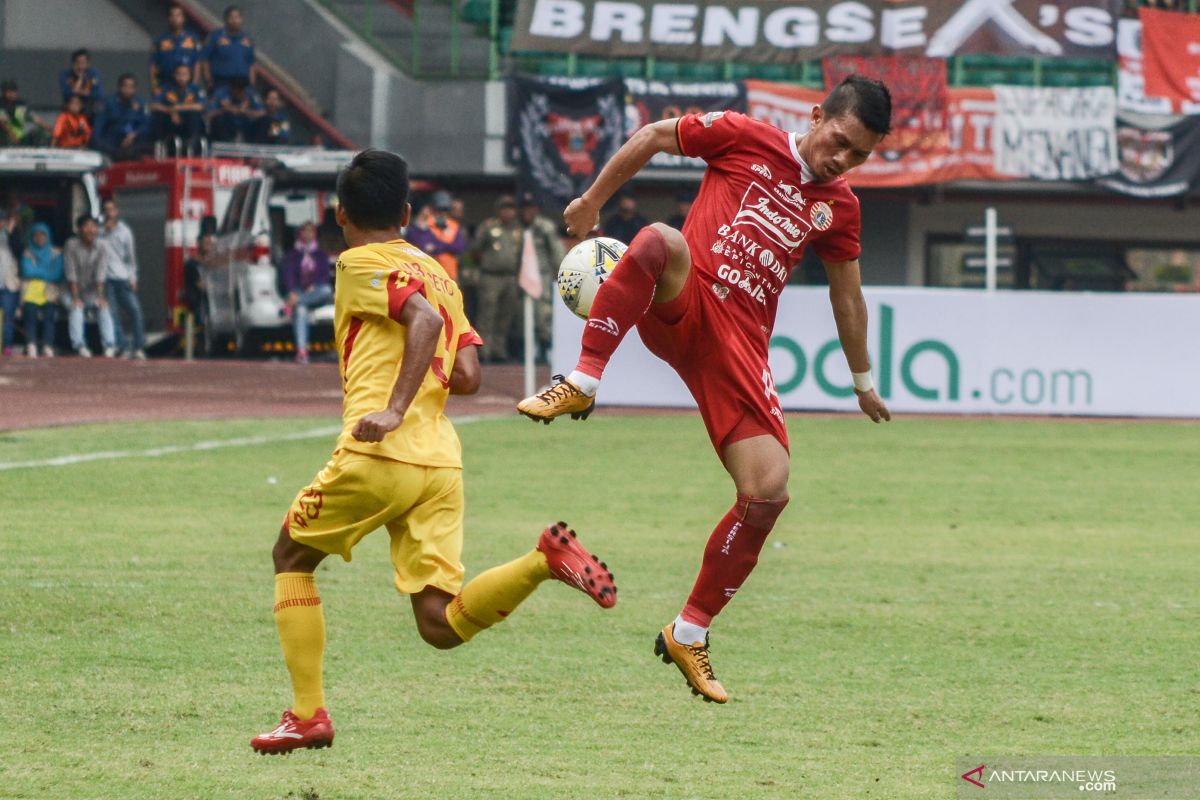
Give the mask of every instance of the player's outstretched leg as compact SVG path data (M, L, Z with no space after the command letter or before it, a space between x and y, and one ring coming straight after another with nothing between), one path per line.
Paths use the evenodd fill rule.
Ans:
M294 699L291 708L284 711L279 725L272 730L252 738L251 747L261 754L281 754L304 748L321 748L331 746L334 738L333 725L324 707L322 665L325 640L325 625L321 601L313 572L325 554L291 540L286 525L281 531L273 553L276 568L274 616L285 660L291 677Z
M505 619L545 580L553 578L582 591L603 608L611 608L617 601L617 590L606 564L591 554L579 543L575 533L565 523L559 522L544 529L535 548L520 558L485 571L468 583L457 596L447 599L444 609L444 619L453 632L455 638L447 642L445 636L435 638L425 633L435 633L433 625L423 625L419 616L418 623L426 640L438 647L450 647L471 639L481 631Z
M725 703L729 696L715 675L710 661L708 628L753 571L766 539L788 502L787 492L788 458L786 449L773 436L757 436L737 441L723 450L723 460L739 489L736 502L712 531L704 552L701 569L687 602L674 622L664 627L655 641L655 654L678 667L694 692L708 701Z
M686 242L679 232L661 223L655 223L644 228L637 234L607 280L601 285L593 303L582 338L582 352L575 370L567 377L556 375L551 388L522 400L517 407L519 412L537 421L548 423L555 417L570 413L574 419L587 419L594 406L594 398L604 369L623 338L644 316L652 302L666 302L675 298L682 289L690 269L690 255Z

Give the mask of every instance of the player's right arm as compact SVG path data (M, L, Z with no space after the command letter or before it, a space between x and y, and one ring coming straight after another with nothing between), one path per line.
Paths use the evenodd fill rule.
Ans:
M430 368L441 336L444 323L442 316L418 291L408 295L395 320L406 329L405 346L400 368L386 409L365 415L356 424L352 432L354 439L363 442L378 442L401 425L405 414Z
M449 378L449 392L453 395L473 395L479 390L481 382L481 369L478 352L478 345L468 345L458 350L455 356L454 365Z
M564 217L569 235L580 237L585 236L598 226L600 211L612 196L657 153L681 154L676 131L679 118L669 118L643 126L629 139L605 165L590 188L568 205L564 213Z

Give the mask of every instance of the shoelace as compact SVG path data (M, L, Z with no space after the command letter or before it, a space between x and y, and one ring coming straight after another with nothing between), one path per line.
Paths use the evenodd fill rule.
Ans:
M556 383L551 387L537 396L544 402L563 400L571 396L575 391L574 387L565 380L564 376L560 374L552 376L552 380Z
M689 644L688 648L697 660L707 679L715 681L715 675L711 667L707 645L701 646L690 646Z

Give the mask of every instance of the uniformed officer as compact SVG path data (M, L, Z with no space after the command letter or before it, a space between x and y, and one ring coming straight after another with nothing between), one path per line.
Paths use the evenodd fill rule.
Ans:
M518 218L515 199L510 195L503 195L496 200L496 215L480 224L472 246L477 255L479 271L479 303L477 329L484 340L482 356L486 362L505 362L509 360L508 339L519 304L518 276L523 242L524 226Z
M521 195L519 214L522 224L531 235L544 290L541 297L535 304L535 328L539 351L538 357L543 363L547 362L552 341L552 329L553 297L556 293L555 283L558 268L565 254L565 250L556 225L541 213L534 195L528 192Z
M224 19L225 27L212 32L201 53L203 81L210 87L210 91L229 84L235 80L244 80L247 86L253 87L256 79L255 47L252 38L242 29L243 17L241 9L234 4L225 9Z
M177 3L173 3L169 8L167 17L168 31L155 39L150 61L151 95L156 94L161 91L164 84L171 84L176 67L182 64L188 66L194 75L201 51L201 38L185 28L186 19L183 7Z

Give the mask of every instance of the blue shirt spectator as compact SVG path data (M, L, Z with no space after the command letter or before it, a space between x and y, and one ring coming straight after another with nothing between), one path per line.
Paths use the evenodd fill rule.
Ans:
M59 85L64 104L73 95L78 95L83 102L84 113L90 118L103 99L103 95L100 74L91 64L89 50L80 49L73 52L71 56L72 66L62 71L59 76Z
M119 76L117 93L109 98L95 126L93 143L96 148L119 160L133 158L148 140L149 118L146 103L137 96L137 81L132 74L127 73Z
M225 26L213 32L209 37L201 55L202 61L206 63L206 78L210 87L223 86L236 79L245 80L248 85L253 86L256 59L253 40L242 28L242 11L236 6L231 6L224 11Z
M168 31L155 39L150 60L151 90L157 92L163 83L168 83L176 67L182 64L194 69L201 55L202 38L185 28L185 15L182 6L173 3L168 12Z
M157 93L150 104L151 118L151 136L155 142L178 137L187 143L192 143L203 134L203 113L206 106L206 98L202 89L191 82L191 69L181 63L174 71L174 81Z
M267 116L263 102L253 88L247 86L244 79L236 78L228 84L217 88L210 99L208 110L208 120L211 138L215 141L235 141L240 133L244 141L254 141L259 128Z
M281 93L276 89L272 88L265 93L264 101L267 113L258 129L255 143L277 145L290 144L290 121L287 115L284 102Z

